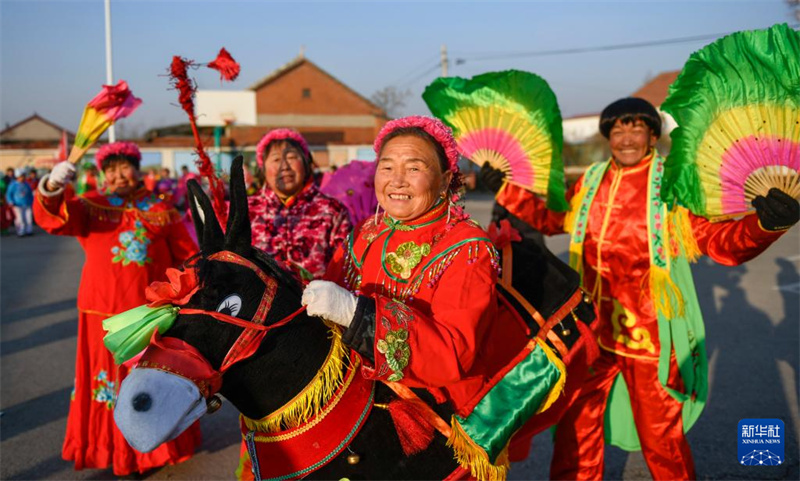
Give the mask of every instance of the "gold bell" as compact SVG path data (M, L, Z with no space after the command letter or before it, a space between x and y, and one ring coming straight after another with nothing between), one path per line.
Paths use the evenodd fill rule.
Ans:
M357 465L360 461L360 457L357 453L352 453L347 456L347 460L348 464L353 465Z
M216 394L207 400L207 414L211 414L219 410L222 405L222 399Z
M571 334L571 330L567 328L566 328L561 331L562 336L566 337L570 335Z

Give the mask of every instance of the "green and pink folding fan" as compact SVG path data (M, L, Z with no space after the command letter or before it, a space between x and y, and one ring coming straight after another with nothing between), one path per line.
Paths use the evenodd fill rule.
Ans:
M460 154L480 166L487 162L506 173L508 181L545 197L549 208L558 211L566 210L564 174L562 159L562 120L555 94L545 80L535 74L514 70L481 74L470 79L455 77L438 78L426 88L422 96L432 113L452 128Z
M800 197L800 54L800 33L783 24L765 30L743 31L725 37L692 54L673 85L661 109L674 117L679 126L671 134L673 145L665 165L665 175L662 196L667 203L678 202L697 214L715 221L738 216L752 211L751 202L757 195L764 195L775 186L795 198Z

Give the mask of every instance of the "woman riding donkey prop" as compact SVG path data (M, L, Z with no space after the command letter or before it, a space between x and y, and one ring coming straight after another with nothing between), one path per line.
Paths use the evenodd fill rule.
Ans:
M538 422L562 391L567 374L564 363L548 336L552 323L528 322L497 289L499 257L489 238L454 202L461 185L451 131L437 120L419 116L388 122L375 144L379 161L375 185L382 213L363 222L335 256L326 281L314 281L303 291L298 281L252 244L240 159L232 166L230 214L224 235L209 201L196 184L189 184L201 253L181 270L169 270L170 283L155 283L147 290L148 304L106 321L106 343L121 363L144 351L120 393L114 417L130 444L145 452L178 434L207 411L206 401L221 393L241 411L241 433L249 449L237 472L240 478L275 479L310 477L326 479L504 479L508 468L508 446L513 434L527 424ZM591 309L582 303L561 313L573 323L591 320Z

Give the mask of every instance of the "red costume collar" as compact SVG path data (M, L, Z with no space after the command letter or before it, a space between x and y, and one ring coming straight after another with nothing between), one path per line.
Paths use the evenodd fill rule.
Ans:
M343 384L314 418L295 428L278 432L264 433L247 429L243 416L240 416L240 426L256 478L265 480L301 478L321 468L342 452L353 440L369 416L374 400L374 383L364 378L359 371L360 364L359 357L352 351L349 356L351 362L346 372Z

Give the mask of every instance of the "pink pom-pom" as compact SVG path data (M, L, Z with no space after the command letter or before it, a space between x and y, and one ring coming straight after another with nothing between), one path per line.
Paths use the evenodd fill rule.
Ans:
M95 155L95 161L98 169L102 170L102 165L105 160L110 157L116 157L120 156L136 160L137 163L141 161L141 154L137 145L131 142L124 141L120 141L104 145L100 147Z
M300 133L292 129L284 128L279 128L268 132L259 142L256 149L257 163L263 170L266 152L264 152L269 143L275 140L283 140L290 139L300 144L306 159L310 159L310 151L307 143Z
M450 128L437 119L425 116L409 116L389 121L380 131L373 145L374 150L379 156L384 143L385 138L394 131L400 128L406 128L415 127L421 129L433 137L442 147L445 153L449 171L453 172L453 177L449 187L450 191L454 193L458 192L462 184L462 180L459 171L458 162L459 156L456 142Z

